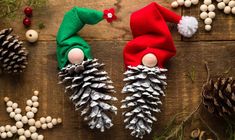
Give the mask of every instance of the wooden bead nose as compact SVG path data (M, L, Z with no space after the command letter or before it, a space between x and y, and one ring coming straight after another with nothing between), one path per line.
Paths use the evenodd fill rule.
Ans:
M82 50L78 48L73 48L75 49L71 49L68 54L68 59L70 63L74 64L78 64L82 63L82 62L84 59L84 54Z
M144 55L142 59L142 64L148 67L152 67L156 66L158 62L157 58L154 54L150 53L149 53L145 55Z

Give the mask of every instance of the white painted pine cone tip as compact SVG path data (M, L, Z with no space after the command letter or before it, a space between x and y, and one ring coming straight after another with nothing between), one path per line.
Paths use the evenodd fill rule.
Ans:
M182 17L179 23L178 24L178 32L183 36L189 38L193 36L197 31L198 27L198 22L196 18L195 17L187 16L182 16Z

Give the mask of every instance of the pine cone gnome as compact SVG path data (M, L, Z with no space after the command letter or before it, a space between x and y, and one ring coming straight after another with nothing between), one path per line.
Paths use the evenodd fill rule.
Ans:
M8 28L0 31L0 69L8 73L12 73L21 72L26 68L27 62L27 54L28 54L25 48L22 46L23 42L18 40L18 37L14 35L9 35L12 33L13 29L12 28Z
M103 12L91 9L75 7L67 12L65 15L57 35L57 55L59 67L61 70L58 75L59 75L60 83L63 83L67 85L65 91L71 92L70 100L74 103L76 110L81 110L81 116L85 115L84 116L84 120L88 121L88 126L92 129L96 128L101 130L102 132L106 129L108 129L113 126L111 117L109 115L112 113L117 113L117 108L113 105L111 105L110 101L115 101L118 99L110 94L115 93L115 92L112 82L107 74L103 69L104 63L99 63L97 59L93 59L91 53L91 49L89 45L81 37L77 35L77 32L81 30L86 24L95 24L99 22L103 19L105 19L109 22L117 18L114 14L114 9L104 10Z
M154 115L154 112L160 112L159 105L163 103L160 101L161 96L165 96L164 91L167 84L165 81L167 79L166 75L167 69L163 68L165 62L176 54L176 49L173 42L171 35L166 22L173 22L178 24L178 29L181 34L186 37L190 37L197 31L198 25L197 20L193 17L182 17L155 3L151 3L145 7L131 14L130 23L132 32L134 39L127 43L126 47L124 49L124 62L127 70L124 74L125 76L124 81L126 83L121 93L127 94L126 98L122 102L121 108L128 109L123 114L125 118L124 123L126 123L126 128L132 131L131 135L136 137L143 138L144 135L151 132L153 122L157 120Z

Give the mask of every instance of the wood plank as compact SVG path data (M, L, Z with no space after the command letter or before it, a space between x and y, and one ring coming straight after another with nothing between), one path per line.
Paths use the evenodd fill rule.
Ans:
M30 28L34 29L40 32L40 40L55 40L56 34L63 18L64 13L72 8L72 7L77 6L82 7L93 8L98 10L102 10L113 7L115 8L117 12L118 20L112 23L111 25L104 20L97 25L93 26L89 25L84 27L84 29L80 31L81 36L88 40L128 40L132 39L132 37L129 25L129 18L131 13L143 7L153 1L150 0L130 0L126 1L120 0L100 0L96 1L90 0L49 0L48 6L38 9L34 9L32 20L32 25ZM21 39L25 40L25 33L27 30L22 23L24 16L22 11L23 7L21 8L17 14L15 20L1 20L0 22L1 28L11 27L15 30L14 33L19 35ZM172 33L175 40L180 40L181 38L177 31L177 30L174 26L170 24L170 29ZM170 0L159 0L158 3L170 8ZM47 28L40 30L38 28L38 23L44 23ZM180 8L176 12L180 13Z
M56 45L54 41L50 41L48 42L39 42L34 46L26 45L30 53L28 69L20 75L0 75L0 105L0 125L13 124L14 121L9 119L8 115L5 110L5 106L3 100L4 96L9 96L13 100L18 102L20 107L24 107L26 99L30 98L33 90L37 89L41 92L40 101L40 108L37 117L49 115L63 118L63 125L57 127L51 130L41 131L39 132L45 135L46 139L57 140L55 139L72 140L80 139L83 140L94 140L98 138L100 139L109 140L111 139L118 140L122 139L129 140L135 139L129 135L129 131L124 129L123 118L121 115L121 109L119 109L117 116L113 116L114 122L114 127L104 133L99 132L94 130L90 130L80 117L79 112L75 112L72 103L68 100L68 95L64 94L64 85L57 85L58 80L57 75L58 70L55 51ZM167 96L164 98L161 113L157 114L158 122L154 123L153 131L150 135L145 136L144 140L152 139L154 133L160 133L169 121L176 113L193 111L192 110L199 104L201 88L206 79L206 73L203 62L207 61L211 70L211 76L214 77L228 69L228 66L231 66L230 76L234 76L235 70L234 66L235 64L235 42L206 42L202 43L196 42L176 42L178 52L176 56L168 62L166 67L170 70L167 74L168 80ZM124 72L122 54L122 49L126 42L124 41L90 41L94 57L107 64L105 68L114 82L117 92L116 97L120 100L114 104L119 108L121 105L120 101L124 98L124 95L120 93L124 83L122 81L123 78L122 73ZM203 113L203 117L208 121L219 134L223 134L222 128L211 120L215 120L213 116L205 113ZM194 65L196 75L194 83L185 75L190 71ZM186 130L191 130L198 126L193 124ZM185 137L188 138L189 133L185 133Z
M212 29L210 32L205 31L205 27L204 20L201 20L200 17L200 6L203 2L204 1L200 1L200 4L196 6L189 8L183 8L183 15L191 15L197 17L199 22L199 29L197 34L193 38L189 39L185 39L185 40L190 41L210 40L235 40L235 21L234 23L235 16L231 14L228 15L224 14L223 10L219 10L217 7L217 3L215 0L214 3L216 7L215 14L216 12L216 17L214 20L213 18Z

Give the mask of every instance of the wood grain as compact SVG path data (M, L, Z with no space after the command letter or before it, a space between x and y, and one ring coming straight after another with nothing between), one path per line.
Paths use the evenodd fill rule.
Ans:
M0 74L0 125L12 124L15 122L9 119L8 115L5 110L5 105L3 99L6 96L19 103L20 107L24 108L26 100L32 96L34 90L40 90L40 108L36 118L49 115L56 117L63 117L63 124L51 130L39 131L44 134L46 139L55 140L59 139L64 140L95 140L99 139L106 140L133 140L134 138L129 135L130 132L124 129L123 118L121 115L122 110L120 108L117 116L113 116L114 122L114 127L104 133L89 129L80 116L80 112L75 112L72 103L68 100L69 95L64 94L64 85L58 85L57 72L58 74L56 55L55 49L56 49L55 37L64 13L74 6L87 7L101 10L115 6L119 20L110 25L104 21L95 26L86 26L80 33L89 43L92 47L92 52L95 57L106 64L105 69L109 74L113 81L117 92L116 96L120 101L113 103L118 107L122 106L120 102L125 96L120 92L124 84L122 80L124 71L122 53L123 48L128 40L132 39L129 23L129 15L133 12L153 1L149 0L96 0L50 0L47 7L34 10L33 23L32 29L37 29L38 23L43 22L47 28L40 30L40 41L34 45L24 42L24 44L29 51L29 63L28 67L24 73L17 75ZM203 25L201 20L199 30L195 37L188 39L183 38L177 33L177 29L175 25L169 24L177 49L177 55L168 62L166 66L169 70L167 74L168 80L167 96L163 99L162 112L156 115L159 121L154 124L152 133L144 138L144 140L151 140L155 133L160 134L171 119L177 113L185 112L187 114L196 108L200 101L201 95L201 88L206 79L206 72L203 61L207 61L211 70L211 76L216 77L220 74L230 69L229 73L225 76L235 76L235 40L234 17L230 16L226 16L220 12L216 12L217 16L213 24L212 32L208 33L204 31ZM24 35L26 30L21 23L23 18L23 12L20 10L15 21L0 20L0 29L7 27L13 27L15 33L20 35L20 39L25 40ZM218 119L211 115L202 108L200 110L201 117L206 120L213 129L218 132L222 140L226 140L225 128ZM199 127L206 130L205 125L201 122L196 121L186 126L185 140L189 140L190 131L195 128ZM173 11L187 15L195 15L199 20L199 5L188 9L178 9ZM169 8L172 0L157 0L157 2ZM187 75L195 67L195 79L193 83Z

